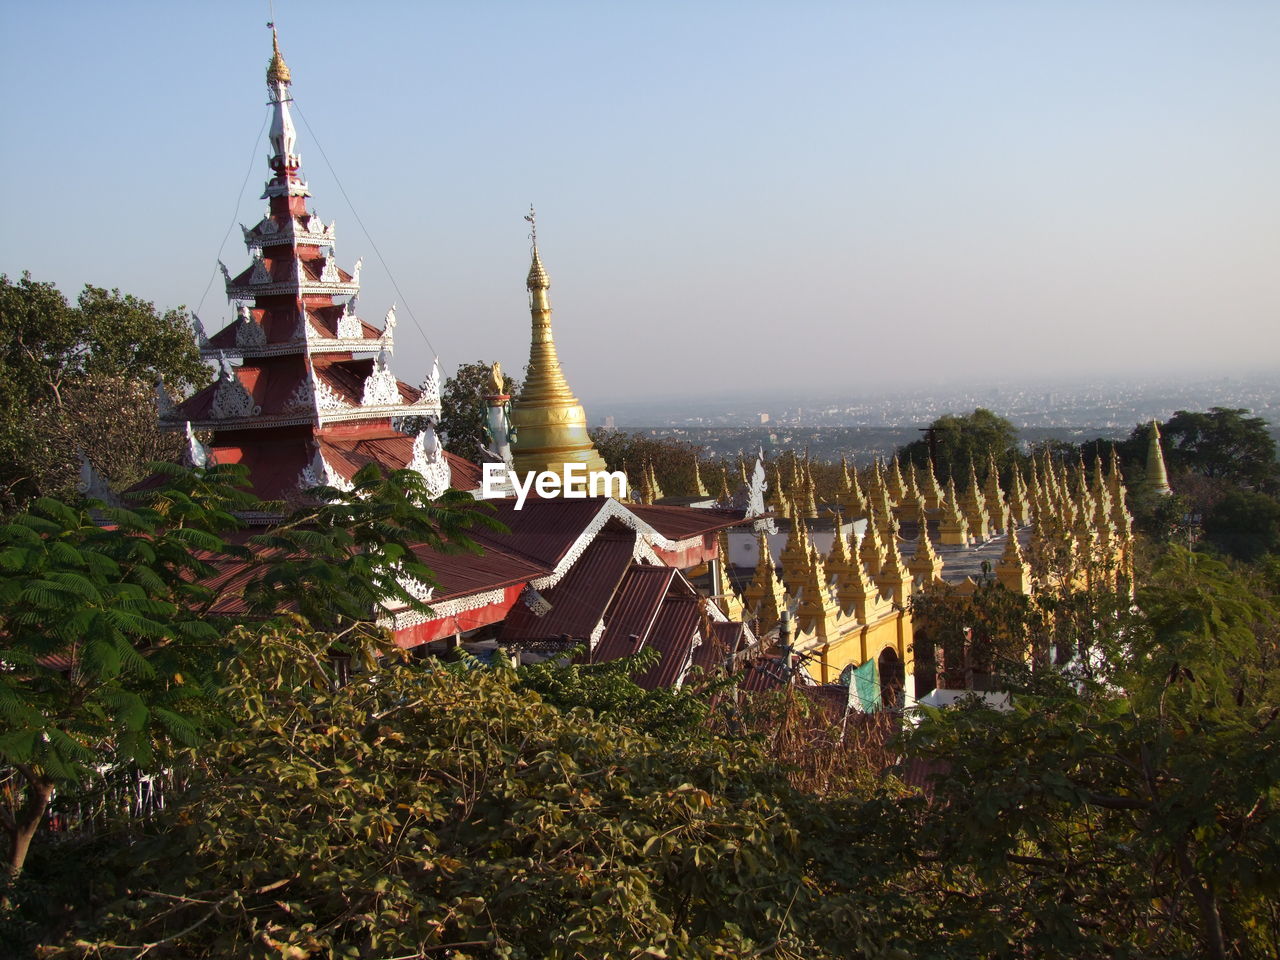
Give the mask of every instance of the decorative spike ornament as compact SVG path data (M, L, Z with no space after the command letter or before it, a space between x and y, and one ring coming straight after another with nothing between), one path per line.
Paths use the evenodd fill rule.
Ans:
M887 483L889 493L895 503L900 503L904 496L905 490L904 479L901 470L898 456L896 452L892 458Z
M859 558L868 570L868 574L873 578L878 577L883 561L883 549L878 528L879 523L874 506L869 504L867 512L866 527L859 548Z
M784 587L778 580L766 537L762 532L758 537L758 558L754 577L744 595L747 610L756 620L756 634L761 637L780 621L782 613L787 607Z
M708 497L709 493L701 477L699 458L696 453L693 457L693 467L692 496L703 497Z
M939 528L939 536L942 544L946 546L969 546L970 536L967 520L960 507L953 479L949 479L944 497Z
M919 521L916 545L914 552L907 566L916 584L922 585L940 578L943 567L943 562L930 541L927 520L922 516Z
M821 557L811 544L798 592L797 621L802 632L815 635L823 644L834 638L839 609L831 591L830 584Z
M882 595L900 607L904 607L909 599L912 580L912 576L903 564L897 544L897 534L891 534L885 540L885 557L876 581Z
M659 484L654 469L652 461L650 461L646 464L647 476L648 482L652 497L650 503L656 503L664 498L665 494Z
M986 509L985 499L978 484L976 473L972 461L969 462L969 484L963 499L963 509L969 528L970 535L977 541L985 542L991 538L990 519Z
M744 605L733 585L728 573L728 562L729 550L727 530L722 529L717 536L718 556L719 562L714 565L715 576L712 585L716 604L730 620L740 621L743 619Z
M997 580L1012 592L1024 594L1030 593L1030 568L1023 557L1017 530L1011 527L1007 531L1005 547L995 572Z

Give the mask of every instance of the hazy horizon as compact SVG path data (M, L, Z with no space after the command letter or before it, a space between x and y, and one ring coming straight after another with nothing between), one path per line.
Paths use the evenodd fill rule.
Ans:
M345 5L276 0L275 13L299 111L298 145L317 214L338 224L338 261L348 269L363 255L361 314L375 324L400 299L395 371L417 383L437 350L446 374L461 362L498 359L515 374L528 358L526 208L536 203L560 350L570 383L589 408L653 397L730 397L754 390L803 396L938 384L1189 375L1203 377L1280 371L1280 195L1275 178L1280 151L1280 6L1272 3L748 3ZM259 218L266 165L264 72L270 49L267 4L53 3L34 8L6 0L0 9L7 132L0 154L6 216L0 228L0 272L53 281L72 299L85 283L118 288L158 304L197 309L211 331L231 318L218 277L200 307L219 255L235 273L248 261L236 226ZM343 188L395 276L400 298L343 197Z

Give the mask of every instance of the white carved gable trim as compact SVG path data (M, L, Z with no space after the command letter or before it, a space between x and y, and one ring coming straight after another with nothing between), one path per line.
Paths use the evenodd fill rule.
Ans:
M224 355L220 355L220 374L216 383L215 394L210 411L211 418L218 420L237 419L257 416L261 411L261 407L255 404L251 395L240 380L233 367Z
M348 492L354 489L354 485L339 473L325 458L318 448L310 464L301 471L298 483L300 489L306 490L324 485Z
M363 326L356 313L358 298L354 297L344 305L337 324L337 337L343 339L357 339L363 337Z
M447 490L451 482L451 469L433 427L429 424L415 437L413 445L413 455L406 468L416 471L423 477L428 495L434 500Z
M402 400L397 379L387 365L387 358L384 350L375 361L373 370L364 383L361 406L389 405L399 405Z

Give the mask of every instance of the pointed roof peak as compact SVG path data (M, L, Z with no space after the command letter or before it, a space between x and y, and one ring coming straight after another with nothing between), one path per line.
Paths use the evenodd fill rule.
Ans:
M550 286L550 279L542 263L538 249L536 231L536 211L531 203L529 214L523 217L530 224L531 256L531 266L527 278L527 288L531 291L538 289L547 290Z
M272 32L273 54L267 69L267 84L280 83L291 84L291 73L282 55L279 47L277 30L273 21L268 24Z

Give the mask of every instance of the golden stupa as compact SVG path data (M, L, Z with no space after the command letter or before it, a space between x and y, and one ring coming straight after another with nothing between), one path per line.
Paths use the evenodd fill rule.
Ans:
M571 463L583 464L587 475L608 468L588 435L585 411L567 383L561 368L551 326L551 310L548 294L550 281L539 255L535 235L530 269L527 280L532 315L532 337L527 379L512 407L511 419L517 433L511 445L515 472L523 477L529 473L545 471L559 474L563 479L566 466Z

